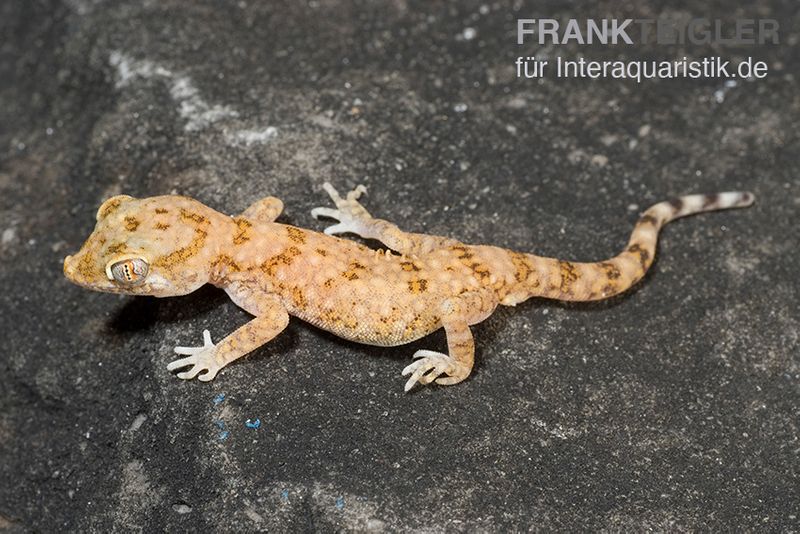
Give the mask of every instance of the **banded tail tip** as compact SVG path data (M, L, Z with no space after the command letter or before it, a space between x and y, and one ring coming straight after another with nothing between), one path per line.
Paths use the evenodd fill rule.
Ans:
M755 196L752 192L747 191L743 192L738 193L741 195L738 206L743 207L747 207L751 205L755 202Z
M670 202L673 207L682 215L705 211L710 211L722 209L737 208L746 207L752 205L755 199L754 194L750 192L740 191L702 195L690 195L676 199Z
M707 203L714 209L721 209L739 207L746 207L752 205L755 199L754 194L750 192L739 191L735 192L726 192L708 196Z

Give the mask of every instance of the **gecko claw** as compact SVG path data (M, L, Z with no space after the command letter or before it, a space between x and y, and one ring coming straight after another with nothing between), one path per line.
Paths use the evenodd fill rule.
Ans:
M177 377L185 380L189 380L196 377L201 381L211 381L222 367L216 360L215 346L212 341L209 330L203 330L203 336L204 345L201 347L188 347L178 346L173 349L176 354L187 355L187 357L175 360L169 363L166 368L170 371L191 366L188 370L177 374Z
M461 376L464 373L459 373L459 364L452 358L448 355L434 351L426 350L418 350L412 357L417 360L404 368L401 374L404 376L411 375L404 386L404 391L407 392L412 389L417 382L423 385L428 384L435 381L440 384L447 385L461 381L467 375ZM443 374L449 376L439 378Z

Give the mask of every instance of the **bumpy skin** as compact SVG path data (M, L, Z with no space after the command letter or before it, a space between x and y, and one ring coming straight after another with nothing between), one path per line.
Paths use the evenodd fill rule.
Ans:
M470 246L448 238L404 232L390 222L373 218L357 200L365 190L361 185L342 199L329 183L324 186L337 207L313 209L312 215L338 219L324 234L274 222L282 210L282 203L272 196L258 201L238 217L228 217L190 198L169 195L138 200L127 196L112 197L99 208L95 230L77 254L65 259L63 272L73 283L95 290L162 297L190 293L207 282L224 289L235 303L256 317L215 345L205 330L203 347L176 347L176 353L186 356L169 364L168 370L188 368L177 377L209 381L226 365L279 335L293 315L346 339L372 345L393 346L411 342L444 327L447 335L448 354L420 349L413 356L417 360L402 371L409 376L405 389L435 381L447 385L461 382L472 372L475 345L469 327L486 319L499 304L513 306L533 296L579 302L604 299L626 290L642 278L654 259L658 230L672 219L705 211L750 206L754 195L740 192L689 196L654 205L642 214L624 251L610 260L593 263L577 263L486 246ZM150 267L144 279L136 286L122 284L111 277L109 265L133 257ZM332 236L343 232L379 240L391 250L376 251L358 243Z

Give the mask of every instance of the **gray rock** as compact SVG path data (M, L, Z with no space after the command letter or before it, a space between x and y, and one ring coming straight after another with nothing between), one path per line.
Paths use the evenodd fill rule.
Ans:
M731 86L718 81L515 80L513 58L542 51L516 45L514 19L543 11L535 1L515 11L508 3L306 2L68 2L16 0L0 5L0 247L0 328L0 528L23 531L384 531L605 530L798 531L798 412L800 389L797 233L800 102L797 98L797 10L786 1L760 1L756 16L782 20L781 45L720 50L726 56L754 55L770 64L768 78ZM221 292L210 288L175 299L129 298L89 292L69 284L61 274L61 259L90 233L98 204L115 193L147 196L179 191L233 214L266 194L285 201L284 222L321 229L308 211L325 200L319 185L327 179L342 189L364 182L368 209L409 229L579 260L604 259L623 247L638 209L677 194L749 188L758 196L754 208L681 220L663 231L658 262L637 289L605 303L569 305L538 300L500 311L475 329L479 359L471 379L455 387L428 387L403 395L400 372L415 349L444 347L441 333L409 346L387 349L354 345L295 320L276 341L229 367L211 384L180 381L165 370L173 345L196 343L205 327L218 338L248 320ZM656 45L624 48L559 46L546 52L570 58L679 57L684 51ZM552 8L553 18L622 11ZM623 16L646 19L663 13L639 3ZM685 7L699 17L707 10L696 0ZM710 47L693 47L692 55L714 55Z

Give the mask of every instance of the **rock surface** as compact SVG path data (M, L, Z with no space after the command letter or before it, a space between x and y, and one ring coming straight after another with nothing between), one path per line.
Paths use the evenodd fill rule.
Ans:
M516 80L514 57L544 53L572 58L673 58L688 53L679 47L516 46L517 17L583 18L596 13L642 19L677 13L646 5L515 2L280 2L123 2L16 0L0 5L0 286L0 370L0 527L15 531L368 531L583 530L798 530L800 512L798 238L800 123L797 77L798 10L792 1L764 1L751 11L719 9L718 17L767 17L781 20L781 46L732 48L692 47L691 55L755 56L770 64L767 79L726 85L719 80ZM285 200L284 222L321 229L308 211L326 200L319 186L328 179L342 189L364 182L368 209L409 229L579 260L607 258L623 247L638 209L676 194L749 188L758 196L754 208L681 220L663 231L658 263L636 290L608 302L588 305L535 301L499 312L475 329L479 362L470 380L456 387L428 387L403 395L400 372L415 349L444 347L442 334L393 350L354 345L295 320L276 341L231 366L210 384L180 381L165 370L173 345L197 343L205 327L218 338L248 319L222 292L211 288L174 299L130 298L89 292L69 284L61 274L61 258L81 246L101 200L121 192L140 197L179 191L233 214L266 194ZM706 15L706 6L694 0L676 14Z

